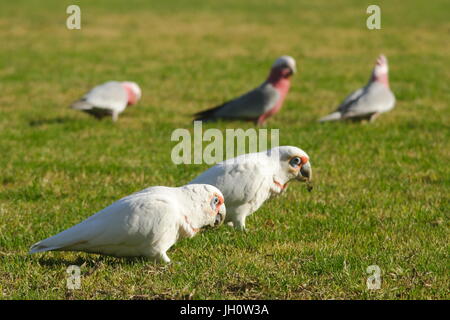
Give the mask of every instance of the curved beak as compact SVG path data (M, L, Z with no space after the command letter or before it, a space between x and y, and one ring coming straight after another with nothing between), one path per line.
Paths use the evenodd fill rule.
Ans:
M298 181L302 181L307 183L307 190L310 191L313 189L311 182L312 178L312 170L311 166L309 162L303 164L301 168L297 177Z
M284 71L285 76L288 77L292 77L296 72L296 67L294 66L290 67L292 66L287 66Z
M310 182L312 179L312 170L309 162L303 164L297 177L298 180L302 181L306 181Z
M220 207L219 211L216 216L215 219L213 227L214 226L218 226L222 224L224 222L226 214L226 209L225 204L222 204Z
M295 64L294 66L290 67L291 73L292 75L296 73L297 71Z

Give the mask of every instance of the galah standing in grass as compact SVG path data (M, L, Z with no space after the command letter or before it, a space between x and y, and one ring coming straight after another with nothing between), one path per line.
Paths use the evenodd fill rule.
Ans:
M225 217L225 208L223 194L214 186L197 184L174 188L158 186L148 188L121 199L80 223L56 235L34 244L30 249L30 253L49 251L79 251L124 257L143 256L158 261L170 262L166 252L179 239L194 236L203 227L208 225L214 226L222 223Z
M259 125L263 125L267 118L278 112L282 106L290 87L290 78L296 71L296 62L291 56L281 56L273 64L268 78L258 87L251 91L233 100L224 103L214 108L199 112L195 114L196 120L202 120L204 121L222 119L233 120L239 119L255 121Z
M380 55L377 60L370 79L366 86L355 91L348 96L337 109L336 111L320 119L319 122L342 120L346 119L357 120L367 120L372 121L382 113L389 111L395 106L395 97L389 86L388 71L388 63L386 58L384 55Z
M87 93L79 100L75 102L71 105L71 108L83 111L99 119L109 115L112 116L113 121L117 121L119 114L123 112L127 106L136 104L141 97L141 88L134 82L127 82L110 81L95 87Z
M312 171L308 155L302 150L296 147L288 146L281 146L263 152L246 154L222 162L212 167L190 182L191 184L205 183L215 186L222 191L225 200L227 204L227 211L226 222L231 222L236 229L245 230L245 223L246 217L259 209L264 202L272 196L280 194L286 189L289 182L294 179L308 182L308 187L311 187L309 183L312 177Z

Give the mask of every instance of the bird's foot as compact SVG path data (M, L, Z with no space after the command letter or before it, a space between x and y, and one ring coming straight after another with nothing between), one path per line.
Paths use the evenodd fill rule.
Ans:
M247 231L245 226L245 222L237 222L233 223L235 229L239 231L245 232Z
M371 115L369 119L370 124L371 123L375 121L377 117L378 118L380 114L381 113L375 113Z

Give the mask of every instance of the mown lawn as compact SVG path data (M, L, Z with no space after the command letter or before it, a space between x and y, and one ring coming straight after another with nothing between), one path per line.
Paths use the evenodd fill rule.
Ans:
M448 40L450 3L446 0L380 1L383 29L371 31L366 28L366 8L372 2L339 0L335 1L262 0L190 1L103 0L99 1L19 0L0 3L0 299L184 299L449 299L449 196L450 44ZM175 128L192 128L191 114L255 87L264 79L273 60L284 53L296 58L299 70L282 111L269 120L267 128L280 128L280 144L298 146L310 153L316 187L310 194L302 184L292 184L284 196L271 200L247 220L248 233L238 233L227 227L204 232L192 239L183 240L168 252L174 263L160 267L140 259L129 260L74 253L26 254L30 245L81 221L119 198L152 185L182 186L209 166L172 164L170 135ZM372 124L344 123L317 124L316 120L334 108L350 91L366 83L377 54L386 53L390 63L390 82L398 101L395 109ZM144 90L140 104L127 110L115 125L109 119L100 122L66 107L93 85L111 79L137 81ZM76 3L82 7L82 30L66 30L66 6ZM65 269L73 263L82 267L82 289L67 290ZM381 290L367 290L367 266L378 265L382 271ZM204 128L252 128L249 122L206 124Z

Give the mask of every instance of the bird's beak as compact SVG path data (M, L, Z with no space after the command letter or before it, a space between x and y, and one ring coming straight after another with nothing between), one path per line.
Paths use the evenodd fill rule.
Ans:
M215 219L214 224L213 226L217 226L221 225L224 222L226 214L226 209L224 204L222 204L220 208L218 213L217 214Z
M293 76L296 72L296 70L295 66L291 67L292 66L287 66L283 68L282 71L281 71L284 77L289 78Z
M306 162L308 163L303 164L297 177L298 180L303 181L311 181L312 179L312 170L309 162Z
M297 180L302 181L307 183L307 187L308 191L311 191L312 190L312 186L311 182L312 178L312 171L311 166L309 162L303 164L297 177Z
M295 74L297 71L296 66L292 66L291 68L290 66L291 74L291 75Z

